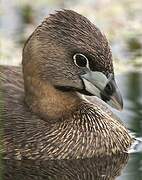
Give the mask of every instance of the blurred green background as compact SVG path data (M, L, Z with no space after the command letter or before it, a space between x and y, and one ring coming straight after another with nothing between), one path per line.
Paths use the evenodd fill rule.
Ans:
M25 41L33 31L49 13L53 13L57 10L62 9L70 9L74 10L90 19L90 21L97 25L106 36L110 43L112 50L114 62L115 72L118 76L116 78L124 100L124 110L120 113L116 112L124 122L127 127L138 136L142 138L142 0L2 0L0 8L0 41L1 45L0 52L0 64L9 65L19 65L21 62L22 48ZM142 153L136 153L131 156L128 164L122 175L117 179L122 180L142 180Z

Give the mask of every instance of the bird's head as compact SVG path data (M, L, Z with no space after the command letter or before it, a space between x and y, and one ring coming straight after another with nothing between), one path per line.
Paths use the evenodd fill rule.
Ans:
M28 77L34 76L40 79L46 84L47 81L56 89L63 92L78 92L87 95L96 96L100 98L104 101L117 109L121 109L123 105L121 96L115 81L113 69L112 56L108 42L106 38L95 25L91 23L88 19L77 13L73 11L69 10L63 10L51 15L43 21L43 23L39 26L37 28L27 42L24 49L23 54L23 66L24 74L26 74L25 81L27 81Z

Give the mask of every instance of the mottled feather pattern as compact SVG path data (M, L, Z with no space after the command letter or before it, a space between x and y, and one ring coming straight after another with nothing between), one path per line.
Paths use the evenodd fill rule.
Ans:
M72 50L72 53L75 53L77 48L78 49L84 54L88 55L90 58L91 64L91 68L95 67L98 71L102 71L104 74L108 75L108 73L113 71L113 68L112 61L109 60L112 59L111 51L105 36L101 33L99 29L85 17L82 16L73 11L69 10L66 10L62 11L57 11L57 13L56 14L52 14L44 20L40 26L36 29L34 33L37 39L41 41L43 45L43 38L46 42L46 37L50 39L50 38L54 38L60 45ZM93 64L92 58L95 58L97 62L97 66Z
M1 90L3 93L3 102L4 106L2 109L4 121L4 137L3 141L5 149L5 158L15 158L20 159L24 158L33 159L63 159L74 158L91 157L96 154L98 155L102 155L105 153L109 155L113 153L125 151L130 143L128 140L130 140L126 130L123 125L113 119L103 111L97 106L93 105L83 102L80 106L76 111L69 115L67 119L61 119L61 122L57 122L52 124L44 121L31 113L24 103L24 97L23 84L21 72L21 68L16 68L13 67L9 68L4 68L0 75L1 79Z
M14 158L19 160L24 159L42 160L55 159L88 158L86 157L109 155L126 152L132 143L132 139L123 124L107 109L97 101L93 100L92 103L85 100L75 90L83 90L84 86L80 76L85 73L84 69L77 67L73 61L73 55L76 53L83 53L88 59L91 71L98 71L103 73L108 77L109 73L113 74L113 68L111 51L105 36L101 33L97 27L84 17L70 10L63 10L51 15L43 21L41 25L36 28L25 44L22 56L22 67L0 67L0 82L1 106L3 129L3 152L4 157L9 159ZM62 91L56 88L57 86L64 87L72 87L72 91Z
M6 169L5 173L4 171L5 176L5 180L11 180L15 179L20 180L18 179L27 180L43 180L47 179L56 180L111 180L109 179L114 180L116 176L118 176L126 163L127 163L128 158L128 154L122 154L120 155L100 157L99 157L84 159L63 160L41 161L25 160L21 161L11 160L6 160L4 161Z

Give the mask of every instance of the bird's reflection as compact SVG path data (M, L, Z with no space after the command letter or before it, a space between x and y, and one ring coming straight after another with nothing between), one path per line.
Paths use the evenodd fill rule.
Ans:
M128 158L128 154L124 153L126 154L121 154L113 156L96 157L88 159L65 160L58 160L42 161L24 160L20 161L14 160L5 160L3 161L5 168L5 170L3 174L5 180L113 180L118 176L120 175L122 169L123 169L127 162Z

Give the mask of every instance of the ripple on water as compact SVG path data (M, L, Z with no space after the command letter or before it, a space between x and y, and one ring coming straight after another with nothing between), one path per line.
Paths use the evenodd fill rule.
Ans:
M142 137L134 137L134 141L132 145L128 151L129 154L134 153L142 152ZM132 136L134 136L133 133Z

